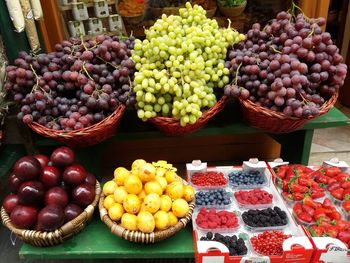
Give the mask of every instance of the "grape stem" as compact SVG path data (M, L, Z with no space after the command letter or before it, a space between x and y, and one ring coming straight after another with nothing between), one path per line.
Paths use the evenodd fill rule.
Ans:
M298 92L303 101L303 102L306 106L309 102L301 93L302 92Z
M281 54L282 52L276 49L274 48L276 47L271 46L271 48L274 52L279 53Z
M312 29L308 35L307 37L309 37L313 35L314 33L315 26L313 24Z
M306 20L310 20L310 18L306 16L302 9L297 5L296 5L294 1L292 1L292 5L291 9L288 10L289 13L289 10L292 15L293 18L294 16L294 20L296 18L295 13L296 9L299 10Z
M89 73L85 66L86 62L85 60L82 65L82 67L85 72L86 73L90 80L94 81L94 80Z
M40 77L38 76L33 67L32 64L29 64L30 67L32 71L35 76L36 80L36 84L32 86L34 87L32 89L31 92L32 94L34 90L35 91L38 87L39 88L45 93L47 92L41 88L39 84Z
M112 63L109 62L104 60L102 57L98 56L96 56L97 58L101 60L105 63L110 65L116 69L122 68L120 67L122 66L117 66Z
M237 85L238 78L238 74L241 66L242 66L242 64L241 62L238 66L236 71L235 74L234 84ZM233 82L232 80L231 85Z

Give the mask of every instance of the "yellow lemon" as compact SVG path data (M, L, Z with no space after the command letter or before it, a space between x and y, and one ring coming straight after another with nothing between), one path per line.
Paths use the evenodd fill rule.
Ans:
M144 165L140 166L137 173L139 177L143 183L148 182L154 179L155 178L155 174L156 170L154 166L150 163L145 163Z
M116 202L122 204L128 194L125 188L126 187L117 187L117 188L114 192L114 198Z
M182 182L178 181L175 181L168 185L167 186L165 192L172 200L175 200L182 197L183 195L184 190L184 186Z
M142 159L136 159L132 164L132 172L136 172L136 174L137 174L139 167L140 167L145 164L146 164L146 161Z
M123 202L123 206L126 212L133 214L137 214L139 211L141 206L141 202L137 195L132 194L128 194Z
M147 195L144 189L138 194L138 198L139 197L141 201L143 201L146 195Z
M142 190L142 186L143 186L141 181L139 177L135 175L132 174L125 179L124 184L125 187L127 192L130 194L139 194Z
M163 211L167 212L171 209L172 205L172 201L170 197L166 195L162 195L160 199L161 203L160 204L160 209Z
M181 218L185 216L189 211L189 206L185 199L179 198L181 199L174 200L172 204L172 211L176 217Z
M156 170L156 177L163 177L167 171L167 169L162 167L158 167Z
M120 186L124 185L125 180L131 173L126 168L122 167L119 167L115 169L114 174L114 181L118 184L116 185Z
M125 211L124 210L123 206L119 203L114 203L108 210L108 214L110 218L114 221L118 222L121 218Z
M153 214L157 212L158 211L160 207L160 203L161 203L159 195L154 193L150 193L152 194L148 194L144 199L144 203L146 210Z
M161 185L163 192L166 188L167 184L167 179L166 181L165 177L157 176L156 175L155 180Z
M154 180L148 182L144 185L144 189L146 193L146 194L155 193L159 195L160 196L162 195L163 191L162 187L158 181Z
M164 230L168 228L169 226L169 218L167 212L160 210L154 214L155 225L156 229L160 230Z
M170 211L166 214L168 214L168 221L169 227L171 226L175 226L178 222L178 218L176 217L172 211Z
M168 171L165 173L165 177L166 179L168 184L169 184L175 181L177 177L177 176L176 172L172 171Z
M137 216L133 214L125 213L124 213L121 219L121 226L128 230L132 231L136 231L138 230L137 223Z
M150 233L154 231L155 227L155 220L153 216L150 212L146 211L141 211L137 216L137 226L140 231L144 233Z
M148 211L146 206L145 205L144 201L141 205L141 207L139 212L144 211Z
M106 196L103 202L104 209L105 207L108 210L114 203L115 205L115 202L114 195L109 195L107 196Z
M189 185L185 185L184 187L183 198L188 202L192 202L190 201L194 200L195 196L195 192L193 187Z
M114 181L110 180L112 181L108 181L104 184L103 189L103 193L105 196L112 195L117 187L117 185Z

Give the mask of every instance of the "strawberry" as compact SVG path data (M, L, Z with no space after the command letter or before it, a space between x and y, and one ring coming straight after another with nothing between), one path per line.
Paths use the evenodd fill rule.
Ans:
M300 185L301 184L295 183L291 183L290 186L290 192L294 193L298 192L299 193L304 193L308 191L308 187Z
M328 168L324 168L324 171L326 175L330 177L334 177L343 171L340 168L336 167L326 167Z
M328 228L332 226L330 223L330 222L329 218L320 218L320 219L316 221L316 224L319 226L323 227L324 229Z
M291 200L297 201L301 201L304 197L303 193L295 192L297 193L293 193L292 196L293 199Z
M340 213L335 210L333 212L329 214L329 217L333 220L340 220L342 216L341 215Z
M350 199L347 199L349 200L345 200L342 204L342 208L343 207L345 211L349 212L350 210Z
M339 173L334 179L339 182L342 183L346 181L349 181L350 179L350 175L347 173L341 172L343 173Z
M311 236L316 237L320 237L322 236L324 232L324 228L320 226L314 225L312 226L311 226L308 230Z
M328 236L336 238L339 232L337 228L335 226L331 226L327 228L325 228L324 233L327 237Z
M311 216L311 215L306 212L301 212L303 213L300 213L297 217L302 221L309 223L313 221L312 217Z
M349 181L347 180L341 184L341 187L345 189L350 189L350 179Z
M293 195L287 192L282 192L282 195L286 201L287 200L293 201L294 200Z
M314 181L311 179L310 179L303 177L299 177L298 179L298 183L303 186L307 186L309 187L313 185Z
M315 209L322 207L323 206L319 203L314 201L311 197L312 196L306 196L303 200L303 204L312 208Z
M328 189L327 187L328 191L331 191L337 189L341 187L341 184L338 182L333 182L328 184Z
M325 196L325 190L322 188L317 187L315 188L316 187L312 188L311 194L311 198L316 199L320 198Z
M295 204L293 208L293 211L295 215L298 215L303 212L302 208L302 204L298 202L296 203Z
M343 188L340 188L330 191L330 194L335 198L341 201L342 201L344 196L343 194L344 190Z
M278 167L277 166L276 176L279 178L284 179L286 175L286 172L288 168L288 165L283 165Z
M323 208L317 208L314 212L314 216L315 220L317 220L321 218L326 218L326 216L325 209Z
M302 209L305 213L306 212L311 216L313 216L315 211L315 209L311 207L306 205L302 205Z
M350 231L341 231L340 233L339 231L337 238L346 243L348 243L350 240Z
M323 208L333 208L334 207L332 202L329 198L325 198L322 205Z
M318 174L315 178L315 181L319 183L319 184L326 185L328 184L329 177L326 176L322 174Z
M343 196L344 194L344 199L349 198L350 198L350 188L346 188L345 190L344 188Z
M350 222L345 220L340 220L342 219L338 220L337 220L335 225L336 225L340 232L341 231L345 231L345 230L349 229L350 225Z
M288 189L288 182L290 181L286 180L283 180L282 183L282 189L283 191L287 191Z

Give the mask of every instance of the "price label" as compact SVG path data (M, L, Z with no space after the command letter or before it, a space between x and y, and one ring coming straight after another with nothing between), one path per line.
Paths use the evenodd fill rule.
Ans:
M320 259L321 260L324 262L341 263L343 263L350 262L350 257L347 256L347 251L349 251L345 248L343 248L336 246L330 246L327 252L321 254Z
M242 257L241 261L239 262L242 263L270 263L270 258L265 256L263 257Z
M202 261L202 263L224 263L224 261L225 257L223 256L203 256Z

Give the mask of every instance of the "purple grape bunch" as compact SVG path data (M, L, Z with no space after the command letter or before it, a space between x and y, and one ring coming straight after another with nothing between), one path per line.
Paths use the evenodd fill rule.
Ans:
M321 26L326 22L324 18L310 19L302 14L294 15L287 12L281 12L268 24L263 29L259 23L255 23L246 35L246 40L235 45L228 55L228 60L225 65L230 71L233 81L224 88L225 94L234 97L249 100L255 104L286 115L301 118L308 118L320 115L320 107L335 94L344 83L348 67L342 63L343 59L336 45L334 45L329 32L322 32Z
M55 45L55 51L47 54L31 55L23 51L19 53L19 57L15 60L14 65L6 67L7 77L5 88L12 93L14 101L21 107L17 117L25 123L36 122L50 129L70 131L88 127L101 121L114 112L120 104L129 105L135 105L135 95L133 89L134 63L130 58L134 43L135 37L121 39L117 36L98 35L94 38L84 41L77 38L72 38Z

